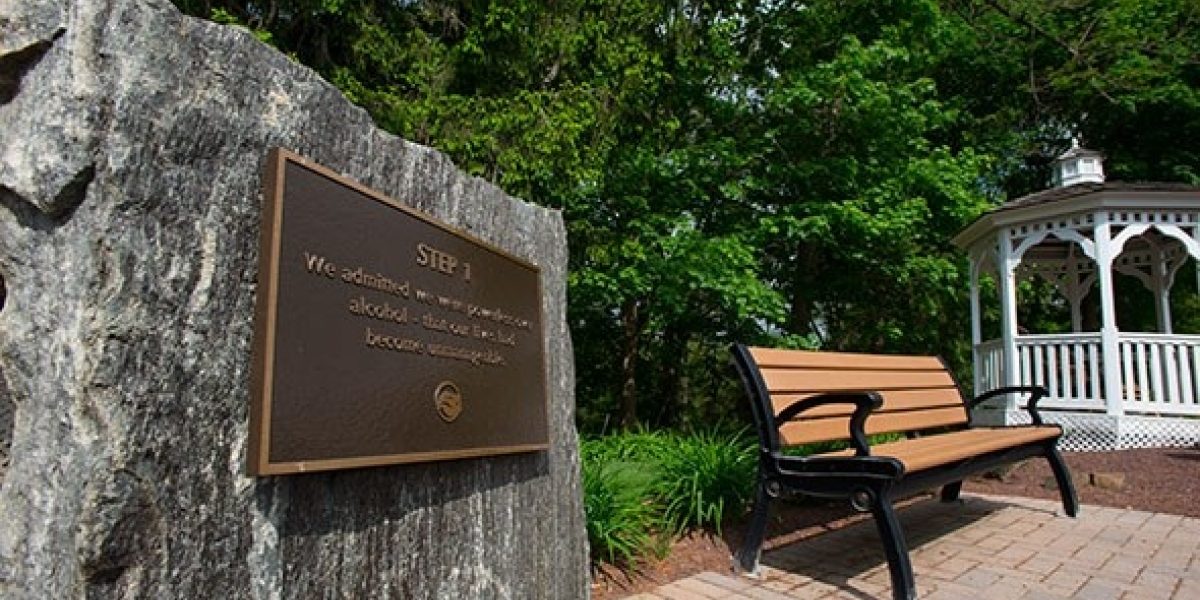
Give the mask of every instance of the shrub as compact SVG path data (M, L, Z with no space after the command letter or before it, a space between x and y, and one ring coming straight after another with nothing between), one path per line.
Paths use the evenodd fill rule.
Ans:
M636 430L617 433L602 437L585 440L581 445L581 454L583 462L634 462L655 465L671 442L669 434L644 430Z
M726 434L715 431L687 434L652 432L641 430L585 440L581 443L584 498L592 560L629 565L641 557L664 552L669 537L692 528L712 527L719 531L723 520L743 514L753 496L757 457L753 441L742 432Z
M685 435L674 435L666 451L661 454L661 478L656 490L663 508L663 521L673 532L680 533L688 529L710 527L720 531L721 524L727 517L742 516L755 492L756 455L754 442L746 437L744 431L731 434L720 434L716 430Z
M651 500L651 490L656 479L656 470L652 464L633 461L603 461L596 458L606 456L609 449L603 447L604 441L585 441L583 445L582 478L587 531L593 563L602 560L610 563L631 564L639 557L651 554L656 546L655 532L661 530L658 511Z

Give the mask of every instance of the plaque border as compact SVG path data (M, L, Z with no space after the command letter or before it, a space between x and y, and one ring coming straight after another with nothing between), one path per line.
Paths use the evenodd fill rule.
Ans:
M466 232L455 228L297 153L281 147L274 147L268 152L262 184L262 219L260 225L258 270L253 333L251 375L251 400L246 460L246 472L252 476L280 475L469 458L549 450L551 425L549 349L547 343L544 304L544 286L541 267ZM273 399L275 348L284 194L284 171L288 161L374 200L533 271L536 275L538 300L536 304L538 321L537 335L542 346L541 361L547 441L538 443L328 459L297 461L274 461L270 460L271 412Z

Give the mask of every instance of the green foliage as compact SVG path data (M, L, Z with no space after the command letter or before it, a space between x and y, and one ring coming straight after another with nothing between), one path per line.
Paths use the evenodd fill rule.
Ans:
M658 546L654 532L659 526L655 507L647 499L654 481L652 472L645 464L632 462L600 462L593 460L583 460L582 479L587 534L593 561L630 565L642 557L652 553Z
M726 433L711 429L703 432L687 434L664 431L637 430L581 441L581 451L587 524L593 559L629 565L635 563L637 557L662 551L671 537L696 528L710 528L719 531L723 521L743 515L753 494L757 459L753 443L741 432Z
M965 257L948 243L955 233L996 202L1044 188L1048 162L1076 137L1108 155L1107 170L1116 179L1200 182L1200 5L1193 0L819 0L804 2L569 0L554 3L424 0L174 0L185 12L245 28L321 73L396 135L443 150L461 167L531 201L563 210L570 250L569 322L576 351L579 426L590 433L637 426L693 428L721 420L750 421L725 349L733 341L796 347L941 354L964 376L970 364ZM1051 331L1062 323L1062 305L1052 298L1025 306L1023 321ZM1152 321L1143 297L1133 294L1122 308L1127 323ZM1195 311L1182 299L1185 323Z
M658 461L668 446L668 440L663 433L641 431L582 440L580 444L585 513L592 560L631 566L640 558L662 552L667 545L660 538L665 531L657 491L660 487L661 468Z
M713 528L719 532L724 520L743 514L754 494L756 477L757 461L755 444L742 433L722 435L714 430L676 438L675 443L661 458L661 487L658 492L663 504L663 519L673 531L680 532L693 528Z

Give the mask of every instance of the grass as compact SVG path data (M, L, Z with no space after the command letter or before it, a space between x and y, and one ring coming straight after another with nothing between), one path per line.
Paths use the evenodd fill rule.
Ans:
M587 530L593 561L602 561L614 564L633 564L641 557L653 554L660 545L654 532L658 527L658 516L655 509L646 499L653 484L653 474L637 463L631 462L584 463L583 483Z
M593 563L603 562L626 567L635 567L637 562L649 557L663 557L676 537L698 529L719 532L724 523L745 516L754 495L757 467L756 439L746 430L734 432L714 429L689 433L638 430L582 440L581 457L587 529ZM847 446L844 442L830 442L792 448L789 454L804 455L835 450ZM903 436L891 435L870 436L872 444L893 440Z
M746 510L754 489L756 458L753 443L743 432L723 433L714 430L688 434L669 432L632 431L582 441L581 450L587 527L593 562L601 561L629 566L648 556L662 556L674 537L696 529L713 529L718 531L725 520L741 516Z
M662 454L660 486L657 491L663 506L663 521L667 527L677 533L698 528L711 528L719 532L722 522L728 517L740 517L753 497L757 460L753 443L740 434L721 434L714 432L703 432L692 435L677 436L671 450Z

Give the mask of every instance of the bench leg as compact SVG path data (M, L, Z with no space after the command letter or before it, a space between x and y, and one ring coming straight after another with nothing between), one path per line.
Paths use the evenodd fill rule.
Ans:
M760 482L757 486L755 502L750 522L746 530L741 549L734 558L735 568L742 573L757 575L758 571L758 564L765 535L765 530L768 522L771 497L767 492L765 482Z
M941 489L940 498L942 502L948 503L957 501L959 498L963 481L957 481L944 485Z
M1078 517L1078 502L1072 479L1060 454L1055 446L1048 446L1046 456L1055 477L1061 496L1065 513L1071 517Z
M873 503L872 512L882 541L887 559L893 591L893 599L898 600L914 600L916 596L915 581L905 540L893 507L884 494L880 494Z

